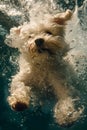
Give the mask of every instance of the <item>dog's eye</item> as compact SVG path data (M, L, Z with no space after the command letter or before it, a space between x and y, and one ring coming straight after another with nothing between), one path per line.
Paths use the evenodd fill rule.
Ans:
M53 34L49 31L46 31L47 34L51 35Z
M32 38L32 36L28 36L28 38Z

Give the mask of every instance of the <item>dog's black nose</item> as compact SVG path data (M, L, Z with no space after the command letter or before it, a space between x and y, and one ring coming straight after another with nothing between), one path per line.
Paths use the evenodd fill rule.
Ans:
M41 46L43 45L44 41L44 39L40 38L39 38L35 40L36 45L40 47Z

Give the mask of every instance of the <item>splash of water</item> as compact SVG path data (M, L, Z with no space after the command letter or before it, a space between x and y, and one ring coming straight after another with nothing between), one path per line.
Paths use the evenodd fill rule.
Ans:
M83 11L83 7L85 8L87 6L86 0L84 3L85 3L85 7L83 3L83 5L81 8L77 8L79 7L76 5L76 9L74 13L74 18L73 16L72 22L71 20L67 28L66 35L66 39L68 39L71 49L68 54L68 56L69 60L76 70L81 81L84 81L84 83L82 87L84 87L85 86L86 88L86 81L85 77L87 76L86 70L87 68L87 44L86 40L87 42L87 34L86 25L87 27L86 19L87 19L85 16L84 19L84 29L83 27L83 23L81 23L82 16L80 16L80 13L81 11L85 13L83 14L86 15L86 13L85 9ZM84 78L82 78L82 74L83 76Z
M87 76L87 42L86 44L87 38L87 29L86 31L87 25L87 15L86 17L87 9L87 0L85 0L81 8L78 8L77 3L76 8L76 9L74 13L74 17L73 17L72 21L70 21L66 29L66 39L68 39L69 44L72 49L69 52L67 56L67 58L76 71L76 72L78 76L77 88L78 88L78 84L80 89L80 90L84 89L83 94L84 92L86 96L87 88L87 80L86 82ZM45 0L40 1L40 0L37 2L37 0L31 1L33 0L22 0L21 4L23 8L21 9L24 13L27 12L27 16L31 18L29 19L34 19L38 17L42 19L43 19L43 15L52 14L52 15L58 12L63 11L63 9L58 7L61 7L55 3L58 2L53 0L43 1ZM22 21L27 21L27 18L24 20ZM87 98L85 98L85 102L86 100ZM81 17L80 15L81 13ZM12 61L12 58L11 59Z
M76 8L75 10L73 19L69 23L66 30L66 40L67 38L70 45L71 50L69 52L67 56L68 61L70 62L76 72L77 76L77 79L75 83L74 81L74 85L76 85L76 87L79 91L81 96L81 103L82 101L84 105L85 103L85 109L87 105L86 101L87 99L87 71L87 28L86 30L87 26L87 15L86 17L87 9L86 11L87 4L87 0L85 0L83 4L80 8L78 8L78 4L77 3ZM86 116L85 114L84 117Z

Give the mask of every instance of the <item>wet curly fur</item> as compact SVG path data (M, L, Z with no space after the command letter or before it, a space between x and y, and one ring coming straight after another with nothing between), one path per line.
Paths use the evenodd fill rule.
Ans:
M57 14L57 15L51 17L46 20L40 22L34 23L33 21L29 23L25 23L24 25L17 27L12 28L10 31L10 35L7 36L7 38L6 42L12 47L18 48L20 52L20 56L19 63L20 70L12 79L10 92L10 96L8 97L8 101L12 109L16 110L17 111L21 111L29 107L31 98L32 90L36 90L40 91L44 88L49 89L49 85L51 87L53 91L52 91L55 95L58 101L54 107L54 116L59 125L66 126L68 126L77 120L80 116L83 110L81 109L76 110L73 98L70 95L71 92L69 87L67 84L67 80L66 71L68 66L67 66L65 60L64 62L64 57L69 49L69 47L66 42L64 38L65 32L65 28L67 21L71 19L73 13L69 10L65 11L67 12Z

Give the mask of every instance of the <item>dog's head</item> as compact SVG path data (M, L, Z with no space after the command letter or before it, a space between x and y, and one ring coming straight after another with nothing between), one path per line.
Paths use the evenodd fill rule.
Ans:
M64 38L65 28L66 22L71 19L72 13L70 10L68 10L64 13L61 13L52 17L51 19L43 21L44 22L38 22L38 24L34 23L36 24L31 23L22 25L17 28L16 27L11 29L10 34L11 35L7 36L7 39L11 39L9 40L10 45L14 47L19 48L19 50L23 53L25 53L30 56L28 57L34 58L38 57L39 59L45 57L45 58L49 56L54 56L58 54L59 55L64 55L68 49L66 48L68 48Z

